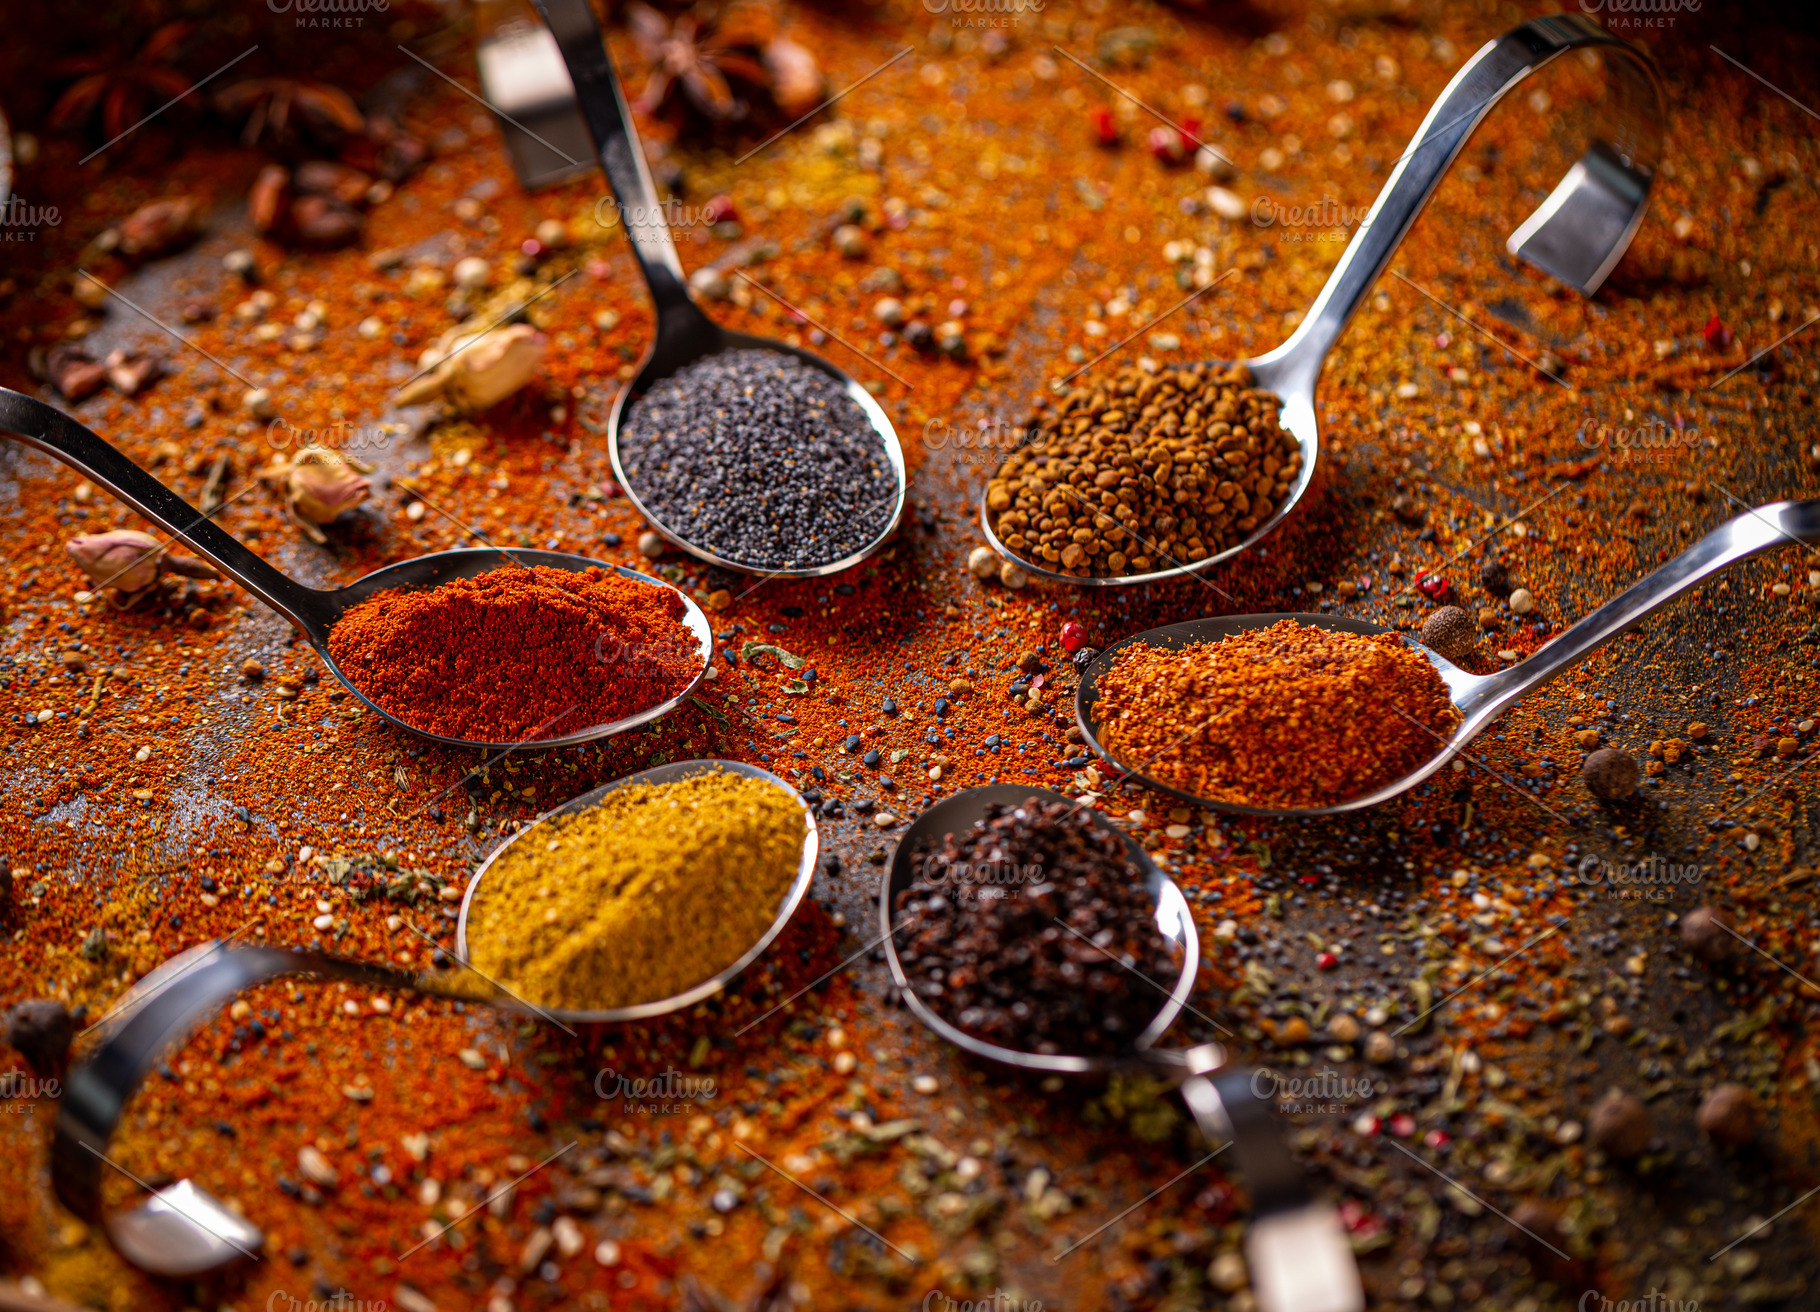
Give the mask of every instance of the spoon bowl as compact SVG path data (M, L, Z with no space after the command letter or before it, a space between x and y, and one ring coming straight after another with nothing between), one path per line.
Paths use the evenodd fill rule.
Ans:
M1150 1050L1186 1005L1198 971L1199 940L1187 902L1178 885L1162 873L1137 842L1096 811L1086 811L1097 828L1119 836L1129 861L1141 874L1146 887L1155 898L1155 926L1179 951L1181 968L1165 993L1159 993L1157 1013L1134 1042L1128 1055L1044 1054L1017 1050L974 1037L943 1017L914 991L897 950L896 935L907 923L896 908L897 896L914 882L914 855L923 847L940 842L946 834L961 832L985 817L991 806L1013 806L1032 798L1076 806L1077 801L1046 789L1015 785L994 785L965 790L930 807L901 835L880 894L880 930L891 976L914 1016L938 1035L970 1053L1025 1070L1073 1073L1111 1070Z
M960 792L925 811L901 836L880 894L880 933L892 979L912 1014L933 1032L971 1054L1026 1071L1100 1077L1123 1069L1172 1082L1207 1141L1218 1152L1230 1147L1246 1183L1252 1214L1244 1241L1260 1312L1363 1312L1364 1297L1350 1243L1333 1205L1315 1196L1306 1173L1284 1145L1275 1106L1250 1071L1231 1067L1223 1045L1211 1041L1185 1049L1159 1049L1155 1045L1186 1005L1198 972L1199 938L1185 896L1133 839L1095 810L1086 811L1095 825L1120 837L1127 855L1156 899L1155 926L1181 950L1180 972L1160 996L1156 1017L1125 1051L1108 1054L1046 1054L1021 1051L978 1039L943 1018L916 993L896 949L896 935L908 922L896 912L897 895L913 884L915 852L983 819L992 805L1015 805L1031 798L1079 806L1079 801L1045 789L999 784Z
M1218 811L1283 818L1338 814L1383 804L1435 776L1519 697L1579 663L1613 637L1630 628L1725 567L1775 546L1806 546L1820 540L1820 500L1766 504L1734 517L1515 665L1488 675L1470 673L1413 639L1404 639L1429 659L1447 687L1460 721L1427 761L1395 781L1342 802L1319 808L1259 808L1206 797L1172 786L1147 773L1146 762L1121 761L1102 740L1101 681L1122 650L1136 643L1173 650L1266 627L1285 619L1335 632L1377 635L1391 631L1367 621L1329 614L1270 614L1203 618L1164 626L1127 637L1105 648L1082 672L1075 701L1076 721L1089 747L1119 773L1162 792Z
M635 1021L656 1017L688 1007L720 991L771 946L795 912L812 883L819 851L819 835L814 813L798 791L779 776L756 766L729 760L694 760L655 767L608 783L547 812L493 852L470 879L460 907L456 930L455 956L465 965L469 962L468 927L474 900L484 878L504 854L523 841L542 841L552 820L586 811L612 791L635 785L659 785L717 771L763 781L787 793L803 811L805 830L797 874L778 907L775 917L763 935L741 957L703 981L669 998L613 1009L572 1009L545 1007L518 999L518 1004L545 1016L569 1023L601 1023Z
M733 570L782 578L814 578L840 572L864 561L898 529L906 507L908 475L903 450L888 416L865 387L819 355L778 341L729 330L704 319L705 326L661 354L656 345L648 349L637 374L617 392L608 420L608 454L616 480L636 508L665 540L707 563ZM741 350L762 350L787 355L832 377L864 414L881 441L895 478L895 493L890 512L881 530L859 550L826 564L788 569L763 567L724 557L691 540L669 524L638 496L637 480L626 472L620 446L622 429L631 412L651 386L689 366L715 355Z
M447 746L493 750L515 747L560 748L607 738L659 719L683 703L701 682L712 658L713 636L706 615L691 597L663 581L610 563L568 553L492 548L459 549L415 558L381 568L344 587L327 591L308 587L283 574L83 424L50 405L0 387L0 430L76 469L164 529L299 629L335 677L368 709L399 728ZM330 631L347 610L383 591L401 588L429 588L455 579L470 578L503 567L545 566L575 572L596 568L675 594L685 607L683 621L698 643L700 658L688 686L670 699L613 723L576 727L558 735L517 742L466 740L427 732L381 707L347 677L330 654Z
M1335 814L1379 804L1427 780L1448 764L1479 726L1469 729L1468 705L1477 705L1479 692L1496 677L1470 674L1422 644L1406 639L1436 667L1462 720L1445 741L1437 741L1435 755L1409 774L1378 790L1329 806L1316 808L1271 808L1247 806L1205 797L1173 786L1116 757L1101 741L1100 682L1127 646L1143 645L1172 651L1265 628L1286 620L1333 632L1373 635L1395 632L1367 621L1329 614L1277 613L1200 619L1165 626L1132 635L1104 649L1082 673L1076 695L1076 720L1088 746L1123 776L1170 795L1201 806L1230 813L1280 817Z
M1167 567L1127 576L1076 576L1023 557L1005 546L993 528L984 490L979 501L980 524L991 549L1038 578L1078 586L1130 586L1197 574L1245 552L1277 528L1299 506L1311 485L1321 449L1314 399L1325 358L1474 130L1500 99L1528 76L1571 49L1603 53L1614 92L1599 106L1606 119L1584 153L1534 214L1520 224L1506 244L1507 251L1591 297L1621 257L1642 219L1660 149L1666 101L1649 57L1582 14L1560 14L1532 20L1487 43L1458 71L1428 112L1314 301L1292 334L1274 350L1239 362L1252 373L1252 386L1276 396L1281 405L1279 425L1296 439L1303 460L1296 482L1273 513L1237 544L1194 561L1164 558ZM1147 550L1161 555L1154 543L1139 541Z
M621 88L589 0L533 0L554 35L600 157L601 166L626 218L626 230L656 310L657 333L632 380L618 391L608 422L608 450L615 476L631 501L664 539L701 560L732 570L784 579L820 577L848 569L872 555L895 533L902 519L907 496L907 469L901 443L889 418L867 390L833 363L810 351L722 327L706 314L690 291ZM789 356L833 378L860 408L883 445L895 482L893 502L880 530L858 550L823 564L774 568L722 557L652 511L624 466L619 438L631 409L654 384L703 359L734 350L765 350Z

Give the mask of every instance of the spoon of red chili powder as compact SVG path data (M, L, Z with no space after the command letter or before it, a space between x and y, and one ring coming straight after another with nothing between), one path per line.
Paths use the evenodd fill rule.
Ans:
M401 727L455 746L503 747L527 741L559 747L597 740L652 721L678 706L706 672L712 652L712 633L701 607L666 582L580 556L550 551L472 548L400 560L337 590L313 589L282 573L85 425L44 402L0 387L0 433L45 452L106 489L298 628L338 678L380 715Z
M598 567L582 570L505 565L474 577L454 579L434 587L384 590L348 609L329 632L329 654L355 689L390 715L423 733L461 741L498 743L562 738L594 726L616 724L676 700L696 683L702 668L703 646L686 621L688 609L680 592L651 580Z

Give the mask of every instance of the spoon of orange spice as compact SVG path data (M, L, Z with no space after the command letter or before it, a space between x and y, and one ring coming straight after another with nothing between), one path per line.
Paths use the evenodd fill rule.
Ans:
M1083 670L1076 696L1076 719L1088 745L1121 775L1176 797L1220 811L1280 817L1332 814L1380 805L1433 778L1517 699L1578 664L1603 645L1726 567L1773 547L1820 543L1819 499L1767 504L1735 516L1517 664L1491 674L1472 674L1426 646L1404 639L1432 668L1447 699L1439 709L1425 703L1422 682L1396 676L1387 662L1373 698L1369 681L1321 711L1318 695L1292 708L1301 719L1300 740L1251 778L1224 777L1221 787L1209 787L1206 763L1215 754L1227 764L1246 755L1229 749L1246 727L1240 720L1219 728L1222 702L1166 707L1132 707L1133 687L1120 676L1159 650L1178 662L1198 644L1251 640L1280 624L1286 644L1296 643L1295 626L1395 643L1397 634L1366 621L1328 614L1271 614L1201 618L1137 633L1104 649ZM1348 737L1375 724L1425 747L1399 755L1364 751ZM1339 796L1311 794L1308 781L1335 771L1353 784ZM1123 730L1118 721L1138 709L1150 720L1139 730ZM1284 688L1319 677L1285 666ZM1209 748L1209 731L1220 740Z

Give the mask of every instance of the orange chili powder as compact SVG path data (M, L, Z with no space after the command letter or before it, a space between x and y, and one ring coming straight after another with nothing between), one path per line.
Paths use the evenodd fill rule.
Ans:
M399 589L379 593L347 611L330 632L329 651L345 676L375 704L409 725L431 733L472 741L501 742L555 738L630 716L675 697L690 685L701 665L699 642L682 620L687 609L678 593L596 568L578 572L539 566L505 567L428 589Z
M1445 684L1429 660L1394 634L1355 634L1287 621L1174 650L1134 643L1120 651L1100 682L1100 738L1110 752L1142 774L1199 797L1252 807L1320 808L1376 790L1424 764L1440 750L1459 720Z

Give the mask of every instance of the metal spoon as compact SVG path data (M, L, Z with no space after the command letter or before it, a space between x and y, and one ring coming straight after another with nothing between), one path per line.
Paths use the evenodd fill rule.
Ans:
M898 528L905 506L907 475L902 448L890 419L866 389L822 356L776 341L733 331L716 324L692 298L666 224L657 217L664 213L640 147L631 116L588 0L533 0L555 36L610 185L624 213L634 217L624 225L657 311L657 334L633 379L619 390L608 419L608 451L615 476L636 507L665 539L704 561L730 569L782 578L820 577L848 569L872 555ZM689 539L646 506L623 464L619 444L622 425L631 407L654 384L703 359L736 350L764 350L789 355L835 379L865 415L882 442L897 483L891 511L880 532L856 552L823 565L777 569L726 558Z
M493 852L471 878L461 904L456 930L456 957L464 963L469 960L468 923L476 893L487 874L510 849L534 834L539 842L549 833L538 831L555 817L577 814L592 807L610 792L632 785L666 783L716 770L766 782L786 792L802 808L806 827L797 875L781 902L774 920L761 938L732 963L701 982L672 997L620 1008L588 1010L548 1007L538 1004L534 1009L541 1014L570 1023L620 1022L647 1019L688 1007L716 993L754 961L782 931L811 885L819 849L818 829L813 812L797 790L777 775L756 766L729 760L695 760L659 766L619 779L582 795L544 815Z
M79 421L36 399L0 387L0 430L76 469L173 535L302 632L331 672L360 702L385 720L422 737L450 746L501 749L512 746L564 747L609 737L661 718L681 704L697 687L712 658L713 639L706 615L693 600L670 584L619 566L568 553L480 548L435 553L382 568L341 589L318 591L284 575ZM598 567L653 587L669 589L683 600L685 623L698 641L701 662L688 688L659 705L609 724L593 725L527 743L469 741L428 732L383 709L347 678L329 652L329 633L346 610L380 592L401 587L431 587L453 579L474 577L506 565L545 566L576 572Z
M1113 1054L1049 1054L1021 1051L978 1039L945 1019L918 995L898 954L896 936L908 923L897 909L899 895L914 884L914 854L983 819L992 806L1015 806L1032 799L1078 806L1078 801L1041 788L999 784L964 791L927 809L901 836L880 893L880 930L892 978L911 1013L939 1036L973 1054L1028 1071L1097 1075L1128 1068L1171 1078L1210 1144L1231 1142L1252 1199L1253 1217L1245 1238L1250 1272L1260 1312L1363 1312L1364 1296L1351 1246L1334 1208L1311 1191L1306 1175L1286 1150L1278 1133L1274 1108L1257 1090L1250 1071L1229 1069L1222 1045L1208 1042L1186 1050L1160 1050L1154 1046L1188 1002L1198 968L1199 937L1184 895L1132 838L1091 808L1085 812L1098 828L1117 835L1156 901L1156 929L1180 951L1181 969L1160 1000L1157 1014L1126 1051Z
M1089 747L1123 775L1160 791L1219 811L1280 817L1335 814L1382 804L1431 778L1518 698L1577 664L1610 639L1632 627L1702 581L1730 565L1772 547L1820 542L1820 500L1772 503L1738 515L1571 627L1521 663L1489 675L1470 674L1428 647L1406 638L1434 664L1461 715L1457 726L1426 763L1397 780L1344 802L1320 808L1259 808L1203 797L1165 783L1145 771L1153 762L1125 762L1106 748L1100 738L1100 682L1124 648L1137 642L1173 650L1290 620L1336 632L1379 634L1391 631L1366 621L1326 614L1270 614L1206 618L1165 626L1127 637L1103 650L1083 671L1076 697L1076 719Z
M1121 586L1148 583L1197 573L1246 551L1271 532L1296 509L1311 483L1321 448L1314 404L1315 389L1325 358L1474 129L1497 101L1529 75L1568 50L1594 48L1622 58L1605 137L1598 137L1538 210L1516 230L1507 244L1509 251L1591 296L1627 247L1644 213L1660 146L1664 107L1660 82L1647 57L1582 14L1560 14L1526 22L1481 48L1456 74L1430 110L1304 318L1286 341L1263 355L1244 360L1256 388L1275 394L1281 404L1280 425L1297 439L1303 459L1296 483L1279 506L1241 542L1209 556L1130 576L1073 576L1019 555L997 538L983 490L979 501L981 528L994 551L1038 577L1079 586Z
M467 916L478 884L499 856L555 816L582 810L613 789L639 783L660 784L706 770L721 770L765 781L785 791L803 808L806 829L798 872L765 933L744 955L714 976L674 997L606 1012L535 1007L473 972L411 972L300 949L204 943L177 955L143 977L91 1031L92 1053L68 1073L51 1152L53 1186L62 1203L83 1220L102 1226L115 1248L134 1265L157 1275L191 1277L257 1254L265 1241L262 1230L188 1178L165 1187L140 1206L109 1214L103 1204L101 1182L108 1144L128 1101L162 1054L180 1043L233 997L269 979L302 974L348 981L381 991L408 991L528 1011L561 1023L637 1020L662 1015L704 1000L749 966L780 934L806 893L815 870L819 840L813 814L794 787L766 771L737 761L705 760L668 764L618 780L548 813L497 850L470 880L458 920L456 954L465 964Z

